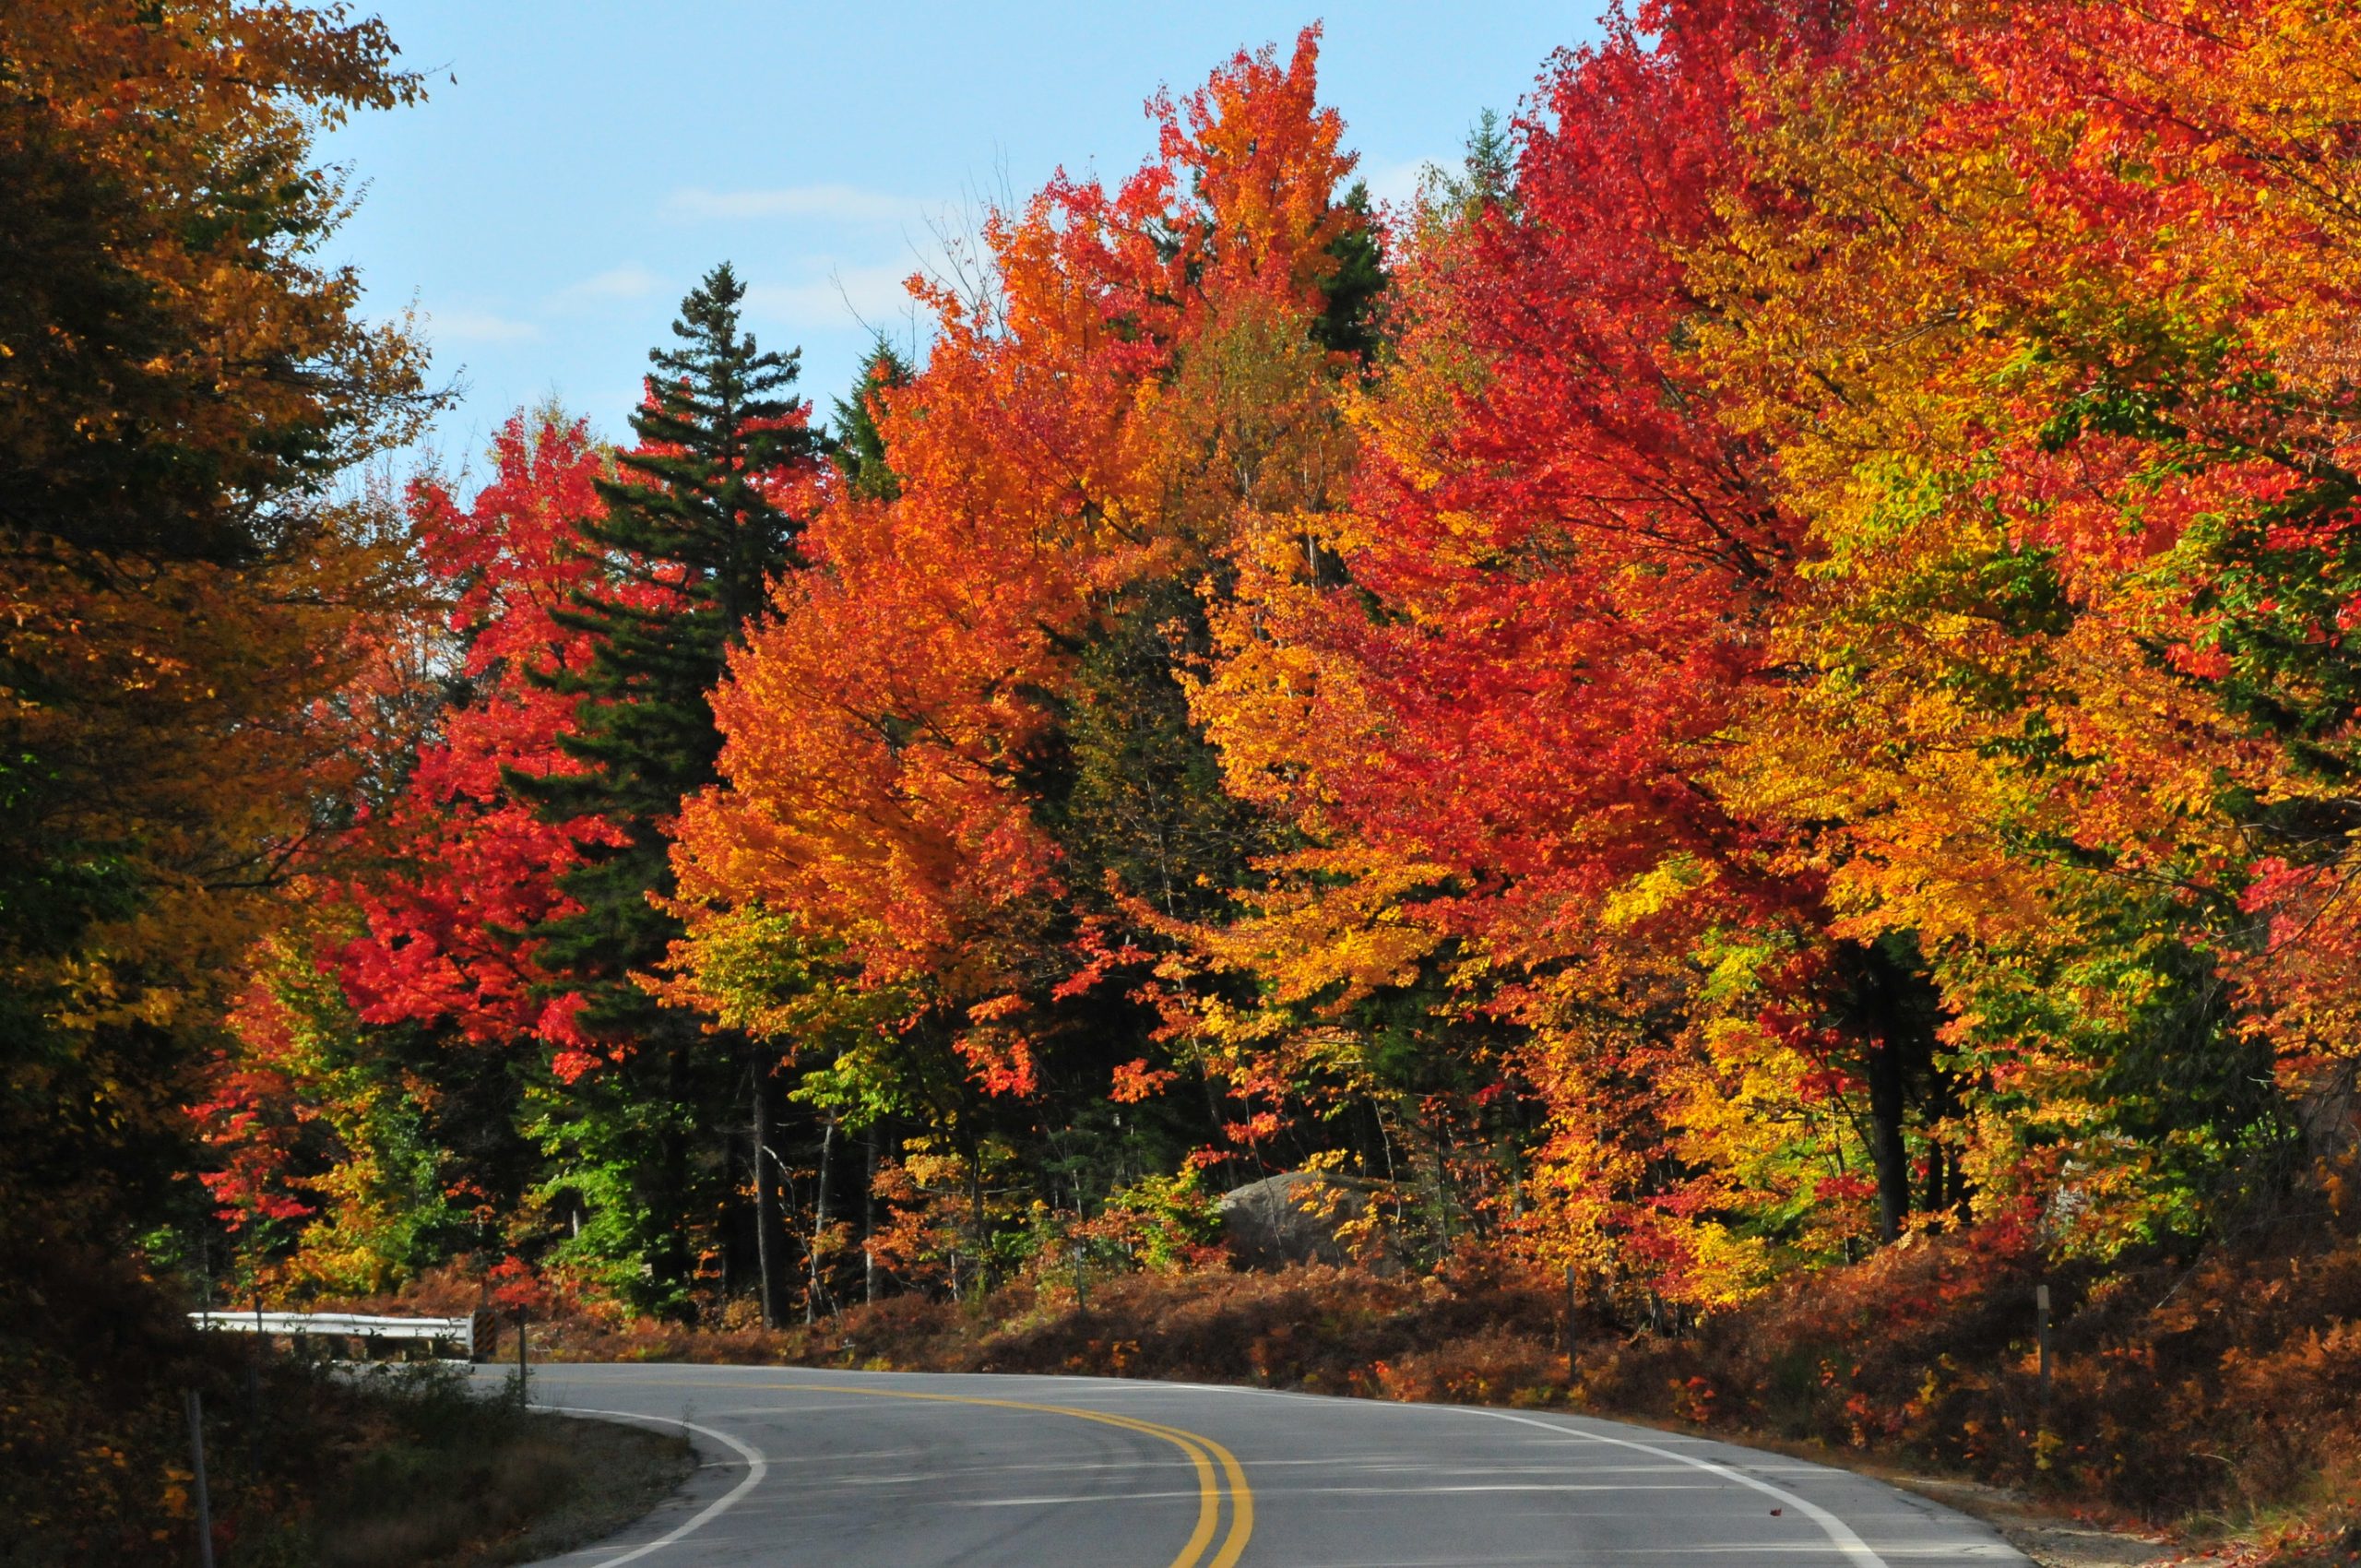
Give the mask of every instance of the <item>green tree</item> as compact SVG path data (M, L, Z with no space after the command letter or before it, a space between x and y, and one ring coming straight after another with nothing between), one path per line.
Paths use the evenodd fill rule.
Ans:
M1366 183L1355 180L1339 206L1353 216L1327 248L1335 267L1319 281L1327 300L1323 315L1310 326L1313 340L1331 351L1352 354L1365 374L1371 370L1387 337L1383 313L1389 282L1382 251Z
M650 1304L677 1305L691 1270L691 1237L725 1175L714 1160L694 1160L693 1136L742 1081L743 1038L706 1039L697 1017L661 1005L637 979L658 968L683 927L668 904L675 890L668 831L683 798L715 782L719 742L708 700L741 629L766 602L770 578L799 564L800 501L820 446L803 404L783 396L798 375L798 352L765 352L740 324L745 287L725 263L686 297L673 329L679 347L653 351L646 401L631 422L640 445L619 457L619 475L599 485L606 514L579 525L583 548L599 553L610 573L554 617L594 641L589 667L553 674L551 684L579 700L577 731L561 742L580 771L511 778L512 786L554 821L597 816L617 831L561 882L579 908L528 932L556 991L581 998L575 1021L585 1038L623 1058L618 1075L578 1102L588 1117L626 1100L638 1224L633 1242L649 1271ZM612 1137L559 1131L553 1143L614 1146Z
M909 386L915 375L914 367L881 335L863 361L848 395L835 401L829 453L851 492L881 502L894 500L900 494L901 481L891 467L878 420L880 393Z

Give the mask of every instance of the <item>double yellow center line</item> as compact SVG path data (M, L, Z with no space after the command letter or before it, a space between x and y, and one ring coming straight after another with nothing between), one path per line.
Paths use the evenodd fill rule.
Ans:
M1228 1448L1204 1436L1167 1425L1086 1408L991 1398L813 1384L769 1384L757 1386L813 1394L844 1395L992 1408L1059 1416L1127 1430L1172 1443L1189 1456L1198 1479L1200 1502L1195 1528L1169 1568L1233 1568L1243 1553L1253 1529L1253 1497L1239 1461ZM1212 1558L1204 1557L1220 1530L1221 1503L1226 1491L1229 1503L1229 1526Z

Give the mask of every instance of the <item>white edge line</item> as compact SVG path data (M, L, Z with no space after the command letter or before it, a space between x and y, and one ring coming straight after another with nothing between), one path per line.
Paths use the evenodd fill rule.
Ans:
M1716 1462L1657 1446L1597 1433L1513 1413L1462 1407L1463 1412L1524 1424L1556 1433L1646 1453L1714 1474L1776 1499L1812 1519L1840 1551L1863 1568L1890 1568L1848 1525L1831 1512L1787 1491Z
M1602 1434L1513 1413L1465 1406L1425 1406L1527 1425L1557 1434L1645 1453L1714 1474L1776 1499L1813 1520L1838 1550L1861 1568L1892 1568L1849 1526L1833 1513L1796 1494L1724 1465L1667 1448ZM1208 1384L1174 1384L1169 1386L1256 1395L1268 1397L1327 1402L1331 1396L1310 1395L1296 1391ZM1368 1408L1407 1409L1423 1408L1416 1403L1370 1400Z
M611 1568L640 1559L691 1534L735 1504L767 1475L767 1461L761 1453L731 1435L707 1427L670 1418L638 1413L581 1408L535 1407L564 1414L617 1419L631 1421L652 1421L673 1425L715 1440L736 1451L748 1464L748 1475L729 1492L710 1503L694 1516L658 1538L621 1554L588 1564L585 1568Z

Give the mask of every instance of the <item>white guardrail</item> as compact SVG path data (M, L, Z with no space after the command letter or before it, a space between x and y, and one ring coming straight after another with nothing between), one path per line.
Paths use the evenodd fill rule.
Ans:
M413 1317L328 1313L246 1312L192 1312L187 1317L199 1329L243 1332L290 1337L354 1338L365 1341L448 1341L457 1345L466 1360L476 1360L476 1316Z

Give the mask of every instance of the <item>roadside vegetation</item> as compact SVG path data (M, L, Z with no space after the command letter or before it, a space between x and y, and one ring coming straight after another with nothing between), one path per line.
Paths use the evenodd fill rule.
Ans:
M512 1393L469 1386L459 1374L396 1368L379 1372L361 1412L364 1424L347 1463L321 1483L311 1509L232 1561L319 1568L480 1568L542 1560L602 1538L657 1506L686 1481L696 1462L687 1440L617 1423L519 1410Z
M215 1562L222 1568L485 1568L555 1554L618 1529L671 1494L694 1467L689 1445L678 1436L519 1409L513 1391L435 1361L336 1365L264 1350L248 1336L194 1334L154 1288L124 1265L59 1238L0 1300L0 1500L13 1523L0 1544L0 1563L51 1568L96 1562L189 1563L196 1561L195 1470L183 1393L201 1397Z

